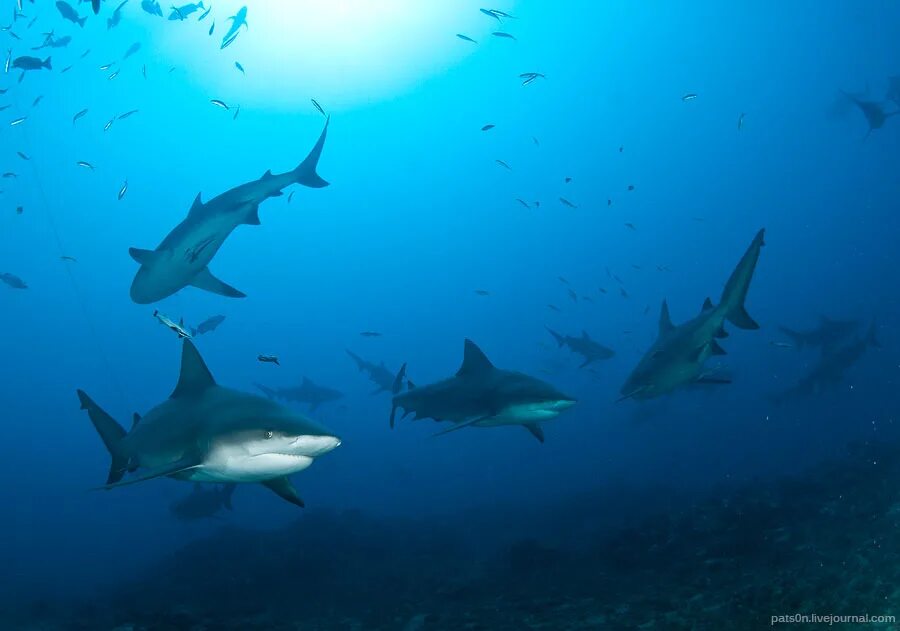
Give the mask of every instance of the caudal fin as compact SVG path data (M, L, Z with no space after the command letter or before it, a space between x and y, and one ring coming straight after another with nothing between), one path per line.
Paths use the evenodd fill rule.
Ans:
M51 61L51 57L47 57L42 63L41 65L45 68L49 70L53 69L52 68Z
M396 397L400 392L406 372L407 365L405 362L399 370L393 382L391 391L393 396L392 403L392 407L390 415L390 426L393 430L395 423L396 413L398 406L396 402Z
M559 348L564 345L564 337L550 328L545 326L546 330L553 336L557 343Z
M747 312L744 304L749 287L759 256L761 247L765 246L764 239L765 230L761 229L757 234L729 278L725 286L720 303L719 308L724 310L725 318L738 327L744 329L757 329L760 327Z
M113 484L121 480L127 469L128 459L122 448L122 441L126 435L126 431L107 413L102 409L83 391L79 389L77 393L82 409L87 410L91 421L111 456L112 460L106 484Z
M302 185L313 188L320 188L328 186L330 184L318 175L316 171L317 165L323 149L327 133L330 116L326 121L325 125L315 145L304 160L296 167L293 172L296 182Z

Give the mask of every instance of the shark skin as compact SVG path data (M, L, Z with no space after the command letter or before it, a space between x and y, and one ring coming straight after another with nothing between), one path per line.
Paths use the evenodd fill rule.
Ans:
M839 346L852 334L859 328L860 322L856 320L834 320L825 316L820 316L819 325L814 329L807 331L798 331L780 325L779 330L787 336L798 350L808 347L813 347L821 349L822 353L827 354L830 350Z
M437 421L450 421L455 425L437 435L468 427L491 427L505 425L521 425L541 442L545 442L541 423L553 419L576 403L575 399L559 391L548 383L522 373L496 368L471 340L465 339L464 359L461 367L454 376L426 386L416 387L408 382L409 390L399 393L405 364L395 381L390 424L393 429L397 409L402 409L407 414L414 413L414 419L430 418Z
M142 418L136 415L131 430L127 432L82 390L77 391L80 402L111 455L112 461L105 490L161 477L187 481L223 483L261 483L287 501L299 506L304 506L288 476L308 468L316 458L333 450L342 443L338 437L314 421L266 398L217 385L191 340L184 339L180 375L177 385L169 398L152 409ZM138 472L137 476L123 480L125 473Z
M197 195L186 218L167 235L154 251L129 248L129 254L140 266L131 286L129 295L136 304L148 304L160 301L187 286L191 286L228 297L246 297L243 293L213 276L208 265L228 237L239 225L259 225L258 206L269 198L282 196L282 190L295 183L312 188L322 188L329 184L315 172L327 135L328 121L309 155L293 170L279 175L267 170L261 178L233 188L205 203Z
M719 305L715 305L707 298L699 315L684 323L677 326L672 323L666 301L662 305L659 322L659 334L657 339L635 368L622 387L620 400L631 398L639 400L652 398L669 393L676 389L695 383L729 383L729 380L712 378L704 374L704 363L713 355L726 354L716 339L728 336L723 327L726 319L739 328L749 330L758 329L759 325L749 316L744 307L745 300L764 240L764 231L760 229L726 283Z
M354 360L360 372L366 372L369 378L377 387L371 394L375 395L384 392L391 392L395 376L385 365L384 362L377 364L366 360L346 349L347 354Z
M343 397L343 393L334 389L318 385L308 378L304 376L299 386L279 388L272 388L257 383L253 384L270 399L276 399L280 398L289 401L309 404L311 412L316 410L322 404L338 400Z
M578 337L563 335L547 327L545 327L555 340L560 348L564 346L568 347L572 352L582 356L585 359L579 367L583 368L596 361L609 359L615 356L615 351L593 340L586 331L582 331L582 335Z

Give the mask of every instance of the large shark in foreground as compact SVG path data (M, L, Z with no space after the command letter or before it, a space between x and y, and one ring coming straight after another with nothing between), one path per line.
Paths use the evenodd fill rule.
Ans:
M245 297L243 293L213 276L208 265L229 235L241 224L259 225L258 205L270 198L281 196L282 190L295 183L314 188L322 188L329 184L317 174L316 169L326 138L328 125L327 121L317 142L306 158L292 171L280 174L266 171L261 178L238 186L204 203L198 193L185 220L175 227L153 251L130 247L129 254L140 266L131 286L130 293L132 300L140 305L159 301L190 285L214 293L229 297Z
M547 327L545 327L549 333L553 336L559 347L567 346L571 351L582 356L584 360L580 366L582 369L595 361L609 359L616 355L614 351L593 340L586 331L582 331L582 335L578 337L567 335L563 335Z
M403 368L395 381L390 424L394 426L397 408L414 414L414 419L429 418L439 421L449 421L455 424L440 434L471 426L486 427L505 425L522 425L540 441L545 441L540 423L554 418L577 402L573 398L562 393L549 384L536 378L517 372L496 368L474 343L467 339L464 346L464 357L462 365L454 376L424 387L415 387L410 382L408 392L399 393Z
M723 327L726 320L742 329L758 329L758 325L745 310L744 303L764 240L764 231L760 229L725 285L720 303L714 306L708 297L700 314L685 323L675 326L670 319L667 303L663 301L659 322L659 336L628 378L621 390L622 398L647 399L668 393L682 386L694 383L727 383L727 380L713 378L704 373L703 365L710 356L726 354L716 339L728 336Z
M183 344L181 371L177 385L169 398L149 411L142 419L136 414L131 430L127 432L80 389L77 393L80 401L113 459L106 484L107 489L161 477L202 482L230 483L261 483L288 502L303 506L288 476L309 467L315 458L341 445L340 439L313 421L271 400L220 386L216 383L195 347L188 339ZM123 481L125 473L139 471L138 475Z

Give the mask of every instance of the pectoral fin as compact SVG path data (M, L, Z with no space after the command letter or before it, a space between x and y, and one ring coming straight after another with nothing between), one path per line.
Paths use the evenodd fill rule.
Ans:
M718 378L706 376L697 378L695 383L706 384L729 384L733 382L729 379L723 378Z
M523 426L541 443L545 443L545 438L544 433L542 429L539 425L535 424L528 424Z
M480 416L482 417L477 417L457 423L449 428L434 434L435 437L443 435L463 428L472 426L480 422L491 418L491 416Z
M246 297L246 295L233 287L214 277L206 266L192 280L191 285L200 289L227 297L238 298Z
M290 480L286 475L281 477L262 482L262 484L283 499L302 508L306 506L303 501L298 495L296 490Z
M97 488L106 490L118 487L125 486L141 482L160 477L165 477L197 468L201 465L201 459L194 455L189 455L168 464L145 470L144 474L123 481L105 485Z

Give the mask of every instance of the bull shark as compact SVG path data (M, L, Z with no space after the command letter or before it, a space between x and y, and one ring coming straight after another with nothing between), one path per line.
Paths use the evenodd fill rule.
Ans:
M360 372L366 372L369 378L376 386L372 394L377 394L383 392L391 392L393 387L395 376L386 366L383 362L376 364L366 360L346 349L347 354L354 360Z
M823 353L827 353L834 347L839 345L858 329L860 321L852 320L834 320L824 316L820 316L819 325L814 329L807 331L798 331L783 326L779 328L792 342L798 350L807 346L820 348Z
M726 337L723 323L727 320L739 328L750 330L759 328L758 324L752 319L745 309L744 304L749 287L764 241L764 230L760 230L732 273L726 284L719 304L714 306L709 297L705 300L701 313L692 319L677 326L672 323L666 300L662 302L658 338L628 378L621 390L622 398L645 399L656 397L692 383L730 383L727 379L713 377L704 371L704 363L713 355L726 354L716 339Z
M443 434L467 427L488 427L504 425L519 425L524 427L540 442L544 443L544 434L541 423L555 418L575 404L576 400L543 381L519 372L496 368L476 344L466 338L464 345L464 358L461 366L454 376L426 386L416 387L408 381L409 390L400 393L405 364L394 383L390 426L394 428L396 411L401 408L407 414L414 413L414 420L428 418L438 421L451 421L454 425L438 434Z
M127 431L81 390L76 391L82 407L86 411L112 458L106 484L100 488L109 489L162 477L186 481L225 483L260 483L287 501L298 506L304 505L290 480L290 475L308 468L315 458L331 451L342 443L338 437L315 422L271 400L218 385L192 342L186 339L183 343L180 376L171 396L148 412L143 418L135 414L131 430ZM138 475L124 480L125 474L139 471Z
M139 304L149 304L163 299L189 285L227 297L245 297L243 293L213 276L207 266L229 235L241 224L260 225L258 210L260 204L270 198L282 196L282 190L295 183L314 188L320 188L329 185L315 171L326 139L328 124L327 120L318 140L308 155L294 170L279 174L266 171L261 178L238 186L204 203L198 193L185 220L175 227L153 251L130 247L129 254L140 266L131 286L130 293L132 300Z
M792 399L801 398L817 394L824 389L841 383L847 370L859 361L870 347L881 348L876 336L876 327L874 321L870 326L866 335L830 348L827 352L823 352L808 374L803 377L792 387L773 396L773 402L780 403Z
M258 383L253 384L270 399L282 399L302 403L307 403L311 412L316 410L321 404L337 400L343 397L343 393L331 388L317 385L307 377L303 377L300 385L296 386L280 388L271 388Z
M616 355L614 351L593 340L586 331L582 331L582 335L578 337L563 335L547 327L545 327L549 333L553 336L556 341L559 348L566 346L573 352L582 356L584 360L579 368L583 368L595 361L609 359Z
M189 521L215 517L222 509L233 510L231 499L237 484L232 483L212 486L212 488L206 489L207 485L195 482L192 492L187 496L171 504L169 508L173 516L182 521Z

